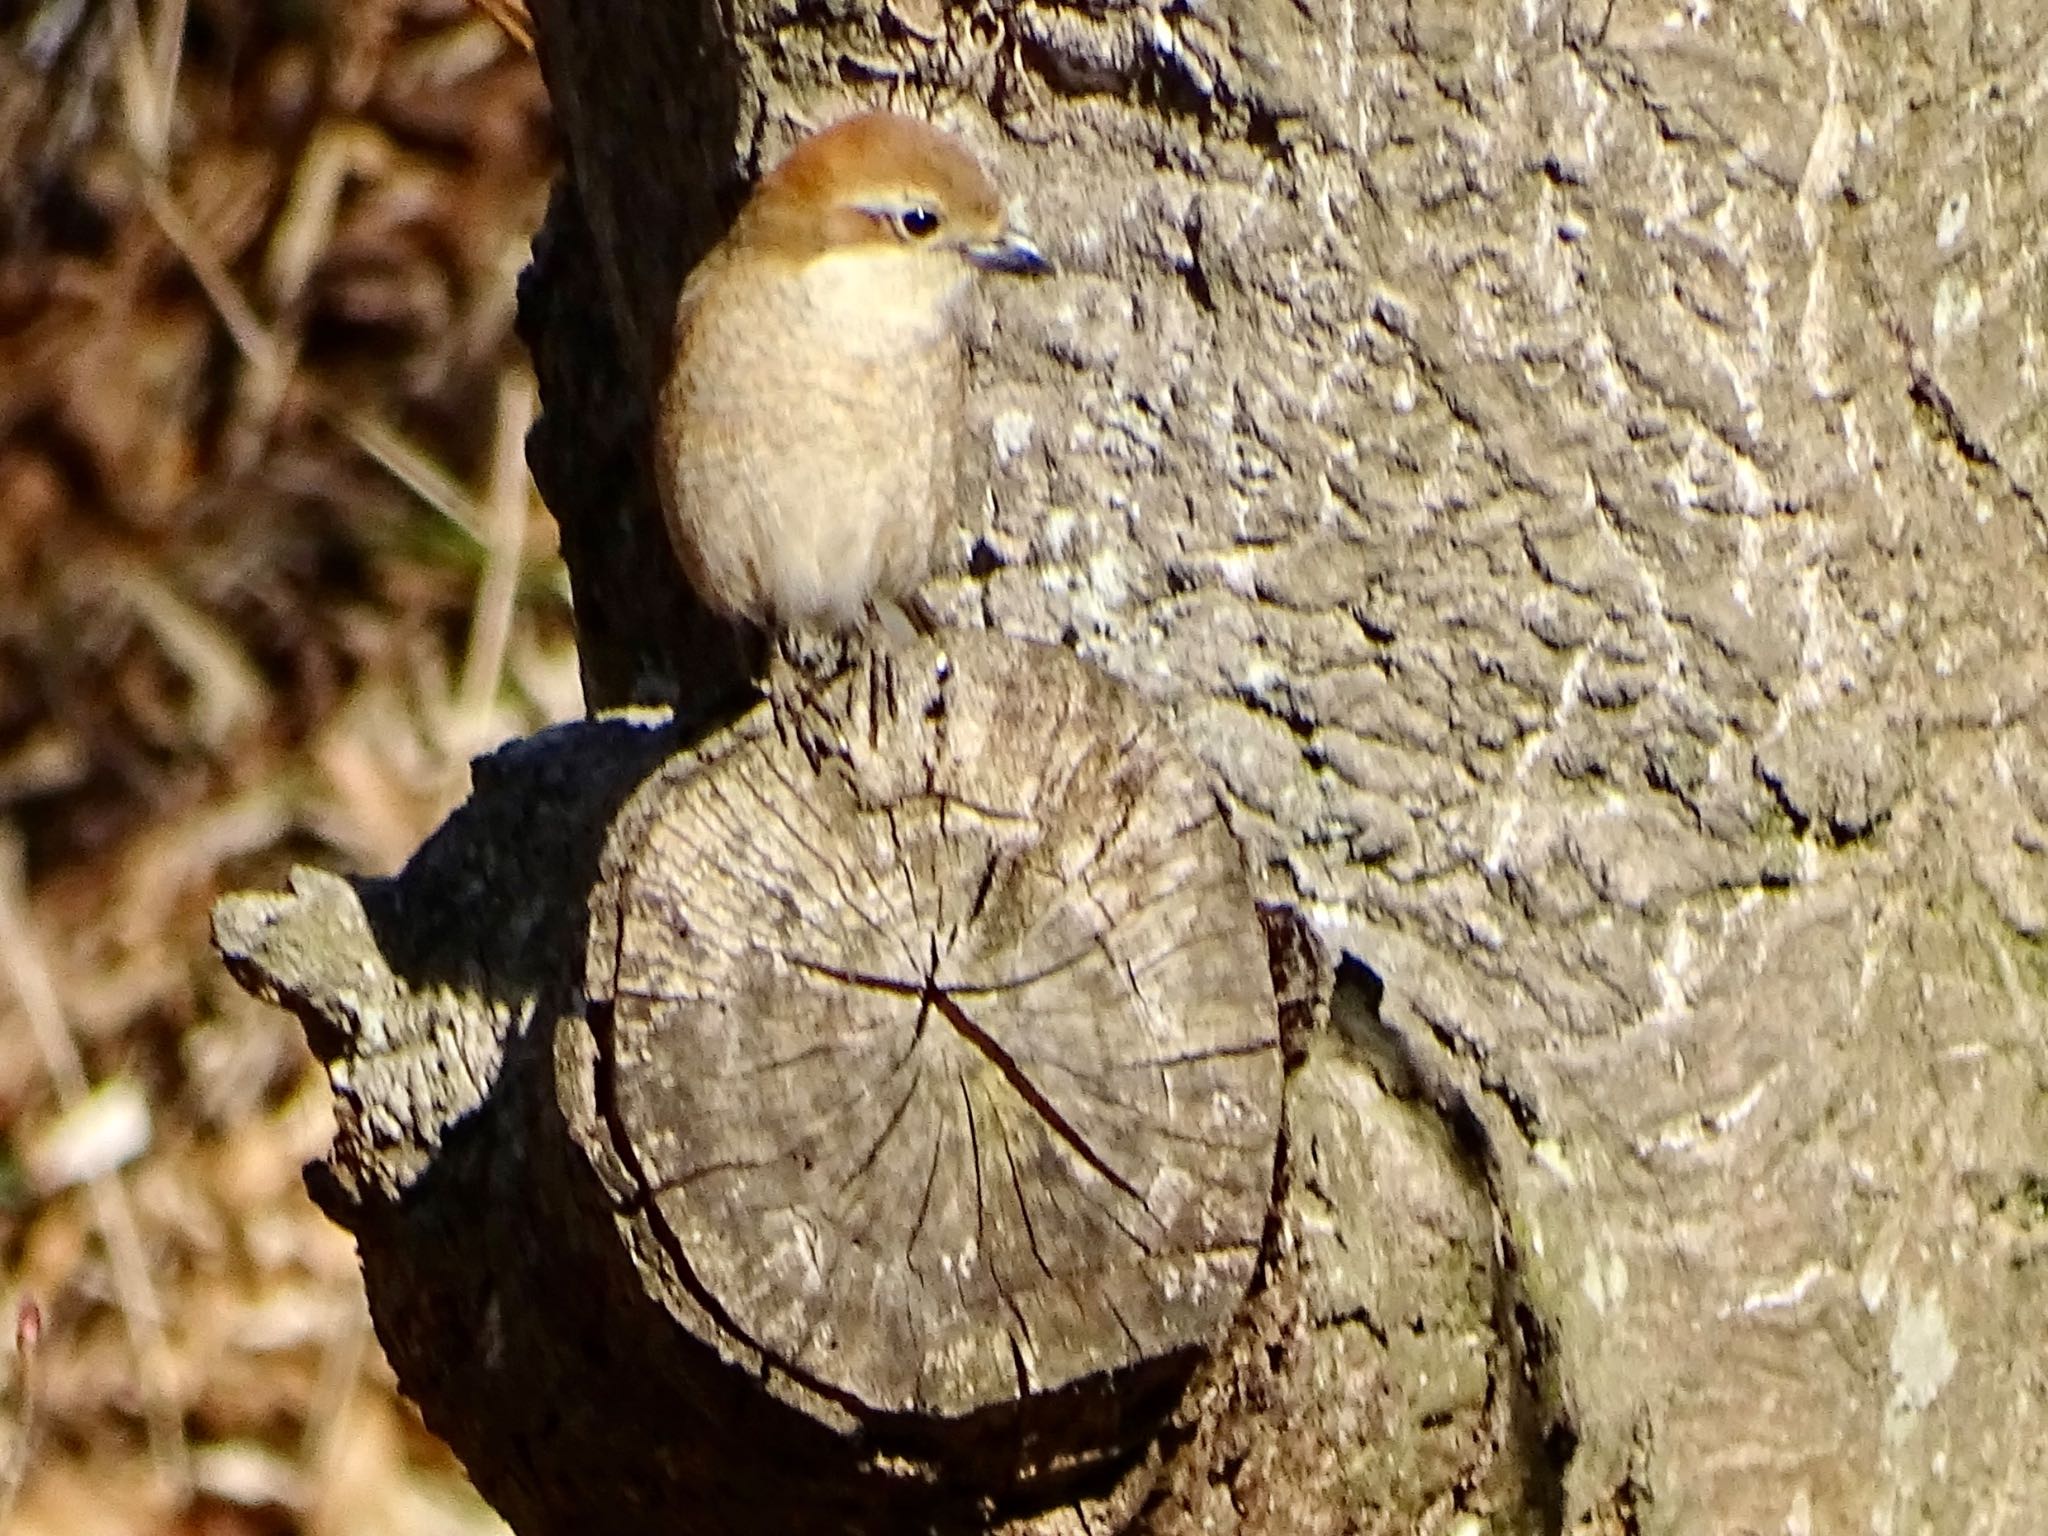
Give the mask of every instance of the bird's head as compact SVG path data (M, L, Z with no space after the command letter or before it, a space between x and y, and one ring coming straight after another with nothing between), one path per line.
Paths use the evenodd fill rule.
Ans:
M847 258L910 277L920 285L956 288L975 270L1024 275L1049 273L1051 265L1030 240L1010 225L1003 202L980 164L960 141L923 121L888 112L870 112L844 120L809 137L759 183L733 232L754 255L805 265L826 258Z

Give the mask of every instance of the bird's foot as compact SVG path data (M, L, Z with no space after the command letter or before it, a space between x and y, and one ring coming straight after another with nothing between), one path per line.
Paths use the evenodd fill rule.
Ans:
M845 672L858 660L861 648L853 636L836 630L784 628L779 632L769 671L770 689L776 688L778 677L790 685L814 690L820 688Z

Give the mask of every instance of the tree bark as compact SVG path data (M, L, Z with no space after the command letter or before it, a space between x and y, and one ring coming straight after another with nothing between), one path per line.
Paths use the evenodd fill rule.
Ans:
M221 942L242 976L295 1005L337 1066L345 1126L322 1196L361 1240L380 1327L405 1382L521 1531L654 1528L677 1510L613 1495L720 1476L722 1446L775 1436L820 1530L845 1523L822 1474L844 1443L798 1404L713 1423L684 1340L620 1361L610 1397L562 1397L619 1338L663 1338L632 1248L569 1255L584 1292L557 1295L531 1239L591 1194L553 1088L564 1023L586 1018L582 940L605 829L634 787L732 701L746 658L676 588L645 473L646 412L678 284L745 186L804 126L892 97L960 129L996 162L1064 276L998 298L974 337L975 411L989 476L928 599L949 626L1060 646L1137 693L1211 775L1270 915L1281 1016L1291 1020L1283 1182L1251 1295L1157 1437L1053 1506L955 1500L946 1521L1161 1530L1998 1531L2048 1520L2048 701L2048 404L2038 377L2048 317L2048 22L2029 0L1927 8L1266 4L808 5L540 2L533 9L569 163L525 297L546 412L532 454L573 566L591 707L678 699L683 726L594 721L480 764L477 797L395 887L301 877L295 895L224 906Z

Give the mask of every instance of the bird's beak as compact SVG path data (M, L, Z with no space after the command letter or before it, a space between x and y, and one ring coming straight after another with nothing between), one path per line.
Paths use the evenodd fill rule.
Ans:
M1028 238L1012 230L1006 230L991 240L967 245L964 253L973 265L982 270L1022 276L1040 276L1049 274L1054 270L1053 265Z

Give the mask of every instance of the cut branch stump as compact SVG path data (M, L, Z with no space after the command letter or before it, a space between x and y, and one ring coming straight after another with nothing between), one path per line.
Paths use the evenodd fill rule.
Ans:
M216 919L221 948L246 984L297 1009L338 1082L343 1130L319 1189L330 1212L358 1233L420 1213L429 1180L474 1181L474 1228L449 1234L480 1257L442 1322L480 1305L482 1368L503 1377L508 1326L545 1332L582 1298L609 1300L568 1334L610 1333L588 1358L543 1340L549 1401L611 1402L620 1354L646 1361L655 1399L688 1405L690 1449L609 1470L646 1507L690 1508L700 1530L757 1529L766 1509L842 1507L853 1529L975 1522L1110 1490L1140 1456L1246 1298L1273 1212L1283 1079L1267 944L1240 853L1203 771L1136 694L1063 651L976 632L863 657L828 685L795 684L702 742L615 720L548 734L479 769L477 796L395 881L360 886L302 874L291 897L231 897ZM413 1339L421 1312L409 1304L391 1353L433 1422L477 1434L446 1398L448 1338ZM563 1431L543 1413L509 1431L514 1439ZM556 1298L535 1308L508 1304L523 1286ZM471 905L445 928L421 918Z

